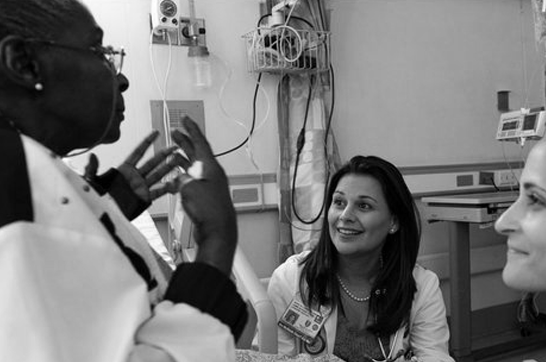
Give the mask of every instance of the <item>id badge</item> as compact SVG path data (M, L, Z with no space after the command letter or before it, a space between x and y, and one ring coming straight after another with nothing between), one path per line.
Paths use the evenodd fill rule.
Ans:
M326 320L326 316L319 311L308 308L299 298L294 298L280 318L278 325L289 333L301 339L307 344L312 345Z

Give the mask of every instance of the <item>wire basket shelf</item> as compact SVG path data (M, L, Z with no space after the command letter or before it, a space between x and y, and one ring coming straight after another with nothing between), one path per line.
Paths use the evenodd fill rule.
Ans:
M307 30L297 30L289 26L282 25L270 28L260 27L248 33L243 35L246 45L249 72L290 73L319 72L328 71L330 62L330 32Z

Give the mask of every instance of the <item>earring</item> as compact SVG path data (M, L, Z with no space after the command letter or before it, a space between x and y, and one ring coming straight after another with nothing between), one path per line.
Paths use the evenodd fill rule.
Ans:
M389 233L392 234L393 234L397 231L395 226L394 226L390 228Z
M36 91L42 91L44 88L42 83L38 82L37 82L34 87Z

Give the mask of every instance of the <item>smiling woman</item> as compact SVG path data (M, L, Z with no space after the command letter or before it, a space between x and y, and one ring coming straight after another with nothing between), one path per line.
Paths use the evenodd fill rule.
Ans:
M500 216L495 225L496 230L500 233L508 236L508 246L507 261L503 273L503 281L512 288L524 291L546 291L546 141L543 140L536 144L529 154L520 179L520 195L513 205Z
M303 352L316 355L333 354L348 362L359 361L405 361L414 358L422 362L454 362L448 353L449 334L444 305L437 276L416 264L420 238L420 221L412 196L397 167L376 156L356 156L334 174L329 184L326 202L327 212L319 242L314 249L291 257L273 273L268 290L279 318L279 353L293 356ZM283 316L295 313L300 317L292 326L283 322Z

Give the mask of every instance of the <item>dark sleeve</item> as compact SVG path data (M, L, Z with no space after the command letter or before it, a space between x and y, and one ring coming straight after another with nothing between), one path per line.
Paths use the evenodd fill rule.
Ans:
M133 220L149 207L152 203L143 201L138 195L134 193L127 181L117 169L111 168L105 173L99 176L94 177L92 180L88 180L98 193L102 195L106 193L110 194L124 214L129 220Z
M217 269L204 263L196 263L183 263L178 266L173 275L165 295L164 299L172 301L174 303L186 303L202 311L215 317L225 324L230 327L232 334L237 342L247 322L248 313L246 304L238 293L234 283L225 275Z

